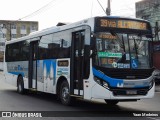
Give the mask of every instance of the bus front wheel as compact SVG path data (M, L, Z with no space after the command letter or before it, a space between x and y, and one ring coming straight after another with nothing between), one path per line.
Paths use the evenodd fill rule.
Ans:
M105 103L106 101L107 105L114 105L118 104L119 101L117 100L106 100L105 98Z
M22 76L19 76L17 82L17 92L21 94L24 94L25 88L24 90L24 85Z
M67 81L63 81L61 84L60 88L59 97L62 104L66 105L70 105L71 103L71 98L69 90L69 85Z

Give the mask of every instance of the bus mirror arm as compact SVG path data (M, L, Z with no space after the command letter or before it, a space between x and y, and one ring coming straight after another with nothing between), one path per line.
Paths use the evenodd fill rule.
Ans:
M96 56L97 52L95 49L95 51L91 50L90 53L90 58L92 58Z

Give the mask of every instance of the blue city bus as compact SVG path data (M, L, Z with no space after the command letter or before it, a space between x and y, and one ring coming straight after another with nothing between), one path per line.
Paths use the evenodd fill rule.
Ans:
M86 100L95 100L99 99L104 100L107 104L114 105L122 101L136 101L145 98L152 98L154 95L155 86L153 74L152 55L151 57L152 50L149 46L149 44L152 40L152 30L149 22L145 20L133 18L127 18L107 16L103 16L101 17L94 17L90 18L66 25L52 27L44 30L32 33L24 37L9 41L6 41L4 63L4 68L5 78L7 82L17 87L17 91L22 94L29 90L44 92L54 94L56 94L59 100L65 105L70 105L74 98L80 98Z

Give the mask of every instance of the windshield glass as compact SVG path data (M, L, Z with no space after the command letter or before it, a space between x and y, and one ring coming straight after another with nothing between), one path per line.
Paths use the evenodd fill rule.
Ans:
M117 33L104 32L100 32L96 34L96 45L97 49L96 53L96 65L103 67L110 68L124 68L128 69L132 68L133 69L148 69L150 68L149 59L149 41L151 41L151 38L148 38L144 35Z

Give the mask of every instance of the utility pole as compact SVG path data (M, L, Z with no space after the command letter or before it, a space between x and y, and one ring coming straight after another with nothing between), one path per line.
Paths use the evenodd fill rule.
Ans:
M110 0L108 0L108 7L106 8L106 12L107 16L110 16L111 14L111 7Z

